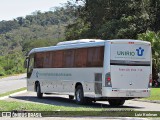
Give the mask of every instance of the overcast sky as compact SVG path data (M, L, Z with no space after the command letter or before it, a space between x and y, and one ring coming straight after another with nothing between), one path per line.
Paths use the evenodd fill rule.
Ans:
M29 15L37 10L40 10L41 12L48 11L53 7L60 6L64 3L67 3L68 0L0 0L0 21L3 20L11 20L18 17L26 17L24 16Z

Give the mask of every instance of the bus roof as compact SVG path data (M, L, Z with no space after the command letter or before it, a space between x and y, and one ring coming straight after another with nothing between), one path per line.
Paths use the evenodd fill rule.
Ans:
M82 39L78 40L74 40L70 41L60 42L55 46L44 47L36 48L32 49L28 54L28 55L39 52L53 51L57 50L70 49L82 48L87 47L103 46L104 46L105 42L106 41L114 43L122 43L131 42L142 43L142 42L141 40L125 39L119 39L109 40L93 39ZM150 44L150 42L144 41L143 42L144 44Z
M31 53L41 52L52 51L57 50L70 49L74 48L74 49L78 48L89 47L100 46L104 46L105 40L95 39L82 39L78 40L75 40L63 42L59 42L56 46L52 46L46 47L35 48L30 51L28 55L33 54Z
M116 39L112 40L106 40L113 43L120 43L133 42L137 44L139 44L137 43L143 44L141 43L146 44L150 45L150 42L146 41L139 40L129 39Z
M60 42L56 45L65 45L78 44L85 43L98 42L104 42L104 40L98 39L82 39L78 40L75 40L62 42Z

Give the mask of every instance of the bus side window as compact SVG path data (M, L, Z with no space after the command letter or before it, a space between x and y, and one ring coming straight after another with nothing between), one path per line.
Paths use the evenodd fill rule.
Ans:
M44 59L43 64L43 68L51 68L52 66L52 56L51 52L45 52L43 58L44 58L43 61Z
M80 49L76 49L75 52L75 67L86 67L87 59L87 48L78 48Z
M87 66L90 67L102 67L103 65L104 50L104 47L90 47L92 48L88 48L88 55Z
M64 62L64 66L65 68L69 68L74 67L74 50L68 50L64 51L64 60L63 58Z
M43 54L45 53L36 53L35 56L35 63L34 67L37 68L43 68L44 55Z
M52 57L52 67L55 68L62 68L63 66L63 52L61 49L60 51L56 51L53 53L51 54L53 54Z

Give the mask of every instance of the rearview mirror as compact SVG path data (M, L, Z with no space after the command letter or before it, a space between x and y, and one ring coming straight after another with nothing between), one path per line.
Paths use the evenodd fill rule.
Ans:
M24 62L24 68L27 68L28 67L28 63L29 57L27 57Z

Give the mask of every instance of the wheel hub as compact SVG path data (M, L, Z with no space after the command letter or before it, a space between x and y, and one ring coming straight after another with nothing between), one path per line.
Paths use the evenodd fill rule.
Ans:
M80 94L80 90L77 90L76 95L77 101L81 101Z

